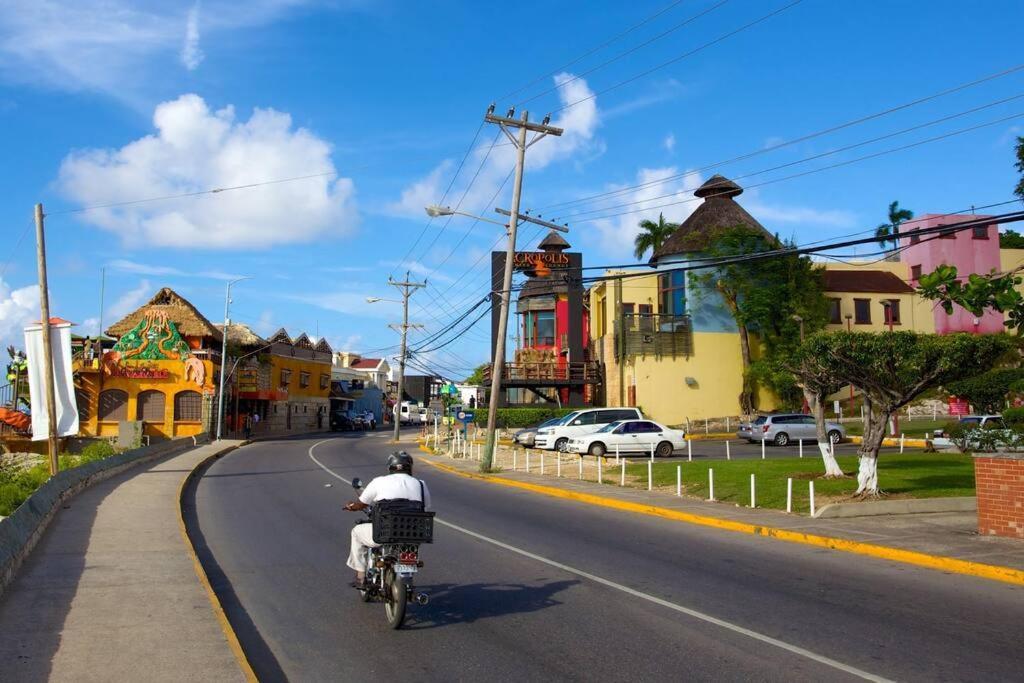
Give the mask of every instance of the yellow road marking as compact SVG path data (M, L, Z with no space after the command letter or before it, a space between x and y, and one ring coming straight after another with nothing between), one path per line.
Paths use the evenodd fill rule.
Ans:
M845 539L817 535L684 512L656 506L630 502L600 496L482 474L466 472L442 463L423 460L434 467L460 476L563 499L730 531L773 538L784 541L820 547L924 567L941 571L979 577L1024 586L1024 571L1008 567L985 564ZM421 446L421 450L430 453Z
M196 573L205 590L218 623L226 638L240 668L246 679L251 683L258 683L258 679L249 662L234 630L228 619L220 602L198 557L186 527L183 508L185 489L196 475L197 471L216 459L237 448L234 446L208 456L198 463L184 478L179 488L178 496L179 528Z

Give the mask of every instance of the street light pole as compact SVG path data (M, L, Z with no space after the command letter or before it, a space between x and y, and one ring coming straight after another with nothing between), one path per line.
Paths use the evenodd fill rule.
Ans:
M851 382L849 386L850 390L850 414L851 418L855 415L854 400L854 390L853 385ZM848 332L852 332L852 314L846 314L845 317L847 324Z
M882 302L885 312L886 321L889 332L894 332L893 327L894 323L893 318L893 304L891 300L886 300ZM898 412L894 412L893 415L892 432L892 436L895 436L899 434L899 421Z
M250 277L243 277L229 281L226 285L226 289L224 323L222 330L222 350L220 362L218 402L216 429L216 440L220 440L222 436L222 425L224 410L224 394L226 373L227 353L227 342L230 322L229 314L231 299L231 288L233 284L244 280L253 279Z
M549 126L550 114L539 124L528 123L528 111L523 111L519 120L513 119L514 109L510 109L505 117L495 116L493 103L485 116L485 121L497 124L517 150L517 157L511 206L509 211L508 236L504 266L498 325L491 371L491 391L489 399L486 440L481 465L481 470L488 471L492 468L493 453L496 441L496 420L504 365L505 347L516 241L526 148L549 134L558 136L562 134L562 129ZM526 139L527 131L538 133L528 144ZM510 128L518 128L518 136L511 135Z

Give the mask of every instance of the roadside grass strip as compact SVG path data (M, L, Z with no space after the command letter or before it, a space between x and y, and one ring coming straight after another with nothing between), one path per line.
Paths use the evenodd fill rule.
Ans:
M944 572L972 576L1024 586L1024 571L1013 568L979 563L846 539L830 537L703 515L611 498L497 476L469 472L435 461L423 459L427 464L458 476L573 501L703 526L840 551L923 567ZM716 498L718 493L716 480Z
M899 422L898 438L900 433L908 438L922 438L927 434L931 435L936 429L942 429L951 422L956 422L956 417L946 417L934 420L926 419L907 420L905 416L901 416ZM855 421L843 424L849 436L863 436L863 422Z

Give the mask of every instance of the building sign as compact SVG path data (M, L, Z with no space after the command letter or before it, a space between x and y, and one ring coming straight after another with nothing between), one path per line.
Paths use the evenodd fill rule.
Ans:
M953 416L968 415L970 412L969 404L967 400L951 396L948 399L948 409L949 415Z
M565 269L570 267L570 258L569 254L559 252L555 252L533 251L535 252L516 252L514 256L513 265L516 270L557 269Z
M108 372L109 376L133 379L169 379L170 373L168 370L148 365L117 365L110 368Z
M238 390L241 392L255 392L259 390L258 381L258 369L254 368L246 368L238 371Z

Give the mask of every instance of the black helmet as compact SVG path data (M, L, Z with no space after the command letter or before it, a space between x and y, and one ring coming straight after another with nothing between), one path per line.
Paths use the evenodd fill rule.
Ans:
M403 472L411 475L413 463L413 458L405 451L391 453L388 457L387 462L389 472Z

